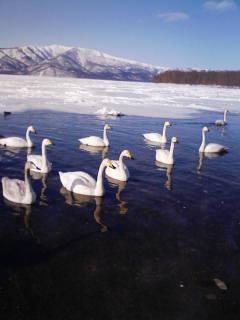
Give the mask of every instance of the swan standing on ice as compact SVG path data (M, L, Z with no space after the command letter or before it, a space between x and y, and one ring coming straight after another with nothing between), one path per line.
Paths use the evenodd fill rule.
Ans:
M143 134L144 138L151 141L161 143L167 143L166 129L171 126L171 123L168 121L164 123L162 135L158 133L147 133Z
M53 141L52 141L49 139L43 139L42 144L42 155L28 155L27 159L31 164L31 171L42 173L47 173L51 171L52 167L52 163L49 162L47 158L46 147L49 145L54 145Z
M228 110L224 110L224 116L223 120L216 120L215 123L216 126L223 126L227 125L227 114Z
M178 141L176 137L172 137L171 142L170 150L160 149L156 150L156 160L162 163L172 165L174 164L174 156L173 158L175 144L179 142Z
M202 142L200 146L199 151L201 153L223 153L228 151L228 150L225 146L218 144L214 143L210 143L206 145L206 133L210 131L207 127L203 127L202 130Z
M11 179L7 177L2 177L2 182L3 196L8 200L15 203L24 204L28 205L34 203L36 199L36 195L33 189L32 190L31 181L29 175L30 167L30 163L26 162L24 171L25 175L25 179L24 181L16 179Z
M123 150L120 155L119 158L119 160L112 160L112 163L114 168L108 166L105 171L107 176L114 179L121 181L126 181L128 180L130 175L127 167L123 162L123 157L126 157L130 159L134 159L133 154L128 150Z
M104 196L103 175L104 169L109 166L113 167L112 161L108 159L104 159L101 163L98 173L97 180L96 180L91 176L87 173L82 171L74 172L70 172L62 173L64 172L59 172L60 179L63 186L69 191L79 194L87 195L92 196Z
M0 145L6 146L9 147L18 148L33 147L34 145L30 137L30 133L37 133L36 129L32 126L30 126L27 128L26 135L26 139L19 137L15 137L1 138L0 141Z
M79 139L79 141L83 144L91 146L94 146L99 147L97 146L104 147L108 147L109 145L109 141L107 135L107 130L112 128L109 124L105 124L103 134L103 138L102 138L95 136L91 136L84 138Z

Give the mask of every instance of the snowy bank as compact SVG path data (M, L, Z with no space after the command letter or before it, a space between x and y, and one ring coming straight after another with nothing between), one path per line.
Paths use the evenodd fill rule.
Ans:
M18 112L31 109L44 109L68 112L75 112L85 114L95 114L97 110L103 108L119 110L122 114L155 117L180 118L184 118L192 116L199 111L221 111L227 108L231 112L240 112L240 89L209 86L199 86L166 84L144 83L110 81L63 78L46 78L26 76L18 76L0 75L0 111L8 110L6 111Z

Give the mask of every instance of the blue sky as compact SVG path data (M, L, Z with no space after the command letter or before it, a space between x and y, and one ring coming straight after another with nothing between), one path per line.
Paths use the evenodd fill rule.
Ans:
M193 67L217 69L240 69L240 0L111 0L0 0L0 47L11 47L31 44L35 45L56 44L94 48L118 56L167 67Z

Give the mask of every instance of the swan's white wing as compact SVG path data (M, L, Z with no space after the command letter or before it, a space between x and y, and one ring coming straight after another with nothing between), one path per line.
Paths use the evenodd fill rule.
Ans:
M9 138L4 138L0 139L0 144L5 146L14 147L27 147L27 143L25 139L18 137L7 137Z
M222 126L226 125L226 122L223 120L216 120L215 123L216 126Z
M70 191L77 192L78 194L77 190L81 189L83 191L87 189L95 189L96 184L96 180L88 174L85 172L80 171L78 172L70 172L62 173L64 172L59 172L61 182L66 189Z
M92 146L105 146L105 144L102 138L95 136L89 136L91 137L82 138L78 140L83 144L89 145Z
M169 150L158 149L157 151L156 149L156 160L160 162L163 162L163 164L166 160L167 159L169 158L169 154L170 154Z
M30 163L31 161L31 167L35 169L41 170L42 166L42 156L40 155L28 155L27 159Z
M142 135L144 136L144 138L151 141L158 142L162 142L163 138L161 134L157 133L146 133Z
M14 202L18 202L20 203L22 199L25 195L25 182L21 180L15 179L9 179L8 177L4 177L3 179L2 177L3 196L9 200Z
M219 153L224 152L228 150L228 148L222 145L214 143L210 143L205 147L204 152L209 153Z

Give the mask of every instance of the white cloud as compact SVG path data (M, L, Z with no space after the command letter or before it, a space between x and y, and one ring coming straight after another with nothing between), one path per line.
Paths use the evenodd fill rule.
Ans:
M216 11L221 12L237 9L237 5L234 0L209 0L211 1L207 1L204 3L204 7L208 10Z
M189 19L189 15L187 13L183 12L164 12L166 13L161 13L157 15L157 17L166 21L171 22L183 21Z

